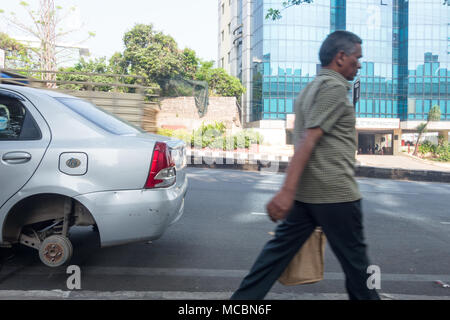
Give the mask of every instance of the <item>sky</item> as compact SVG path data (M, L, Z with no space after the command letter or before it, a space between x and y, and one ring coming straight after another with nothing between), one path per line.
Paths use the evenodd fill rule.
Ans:
M172 36L176 41L180 49L188 47L196 51L197 55L204 60L216 60L218 53L217 33L218 27L218 9L217 0L128 0L124 1L98 0L55 0L55 4L59 5L66 10L73 6L77 8L65 21L66 26L81 29L64 40L68 42L79 41L86 38L89 31L95 32L96 36L81 44L81 46L89 48L92 57L112 56L116 52L123 52L123 35L137 23L152 24L156 30ZM19 4L22 0L0 0L0 8L7 12L14 11L22 20L30 22L25 10ZM13 37L23 38L24 34L5 22L5 19L0 16L0 32L4 32ZM37 8L40 0L26 0L31 7Z

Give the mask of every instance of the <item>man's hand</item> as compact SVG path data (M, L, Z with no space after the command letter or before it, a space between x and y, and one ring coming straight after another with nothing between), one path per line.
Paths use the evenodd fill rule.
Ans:
M309 129L307 129L302 138L299 140L298 145L290 162L287 170L286 177L283 187L280 192L278 192L266 206L269 216L273 222L284 219L293 205L295 193L302 174L304 169L307 164L315 146L324 133L320 127Z
M267 205L266 208L269 215L270 219L274 222L285 219L290 210L293 205L294 199L294 192L284 189L277 193Z

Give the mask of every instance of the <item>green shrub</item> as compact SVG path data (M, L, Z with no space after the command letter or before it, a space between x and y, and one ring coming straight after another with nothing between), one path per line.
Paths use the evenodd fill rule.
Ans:
M254 131L251 129L241 131L232 136L226 136L226 127L224 123L220 122L215 122L214 124L204 125L190 133L185 130L179 129L175 130L159 128L157 132L158 134L179 139L184 141L192 147L210 148L226 150L247 149L253 144L261 144L263 141L263 136L258 132Z
M193 134L191 136L191 147L199 147L203 148L203 141L202 136L195 132L193 132Z
M162 128L158 128L157 133L157 134L165 136L179 139L184 141L187 145L191 145L191 135L188 131L181 129L175 129L177 130Z
M432 142L427 140L426 140L421 144L419 145L418 149L419 153L424 154L425 154L432 151L431 150Z
M182 140L188 145L190 145L191 141L191 134L187 131L182 129L178 129L174 131L173 130L172 137Z
M263 141L263 137L259 133L249 129L250 130L245 130L241 131L233 136L234 142L234 149L241 148L249 148L251 144L261 144Z
M440 161L450 161L450 148L448 144L448 142L444 142L438 145L434 144L426 139L419 147L419 151L422 155L423 154L431 153L435 159L435 160Z
M435 154L437 155L439 161L450 161L450 148L448 144L449 143L444 143L444 145L442 145L438 146Z
M251 130L246 130L246 133L249 138L251 144L262 144L264 139L262 135L259 132Z
M201 127L193 132L191 139L191 146L202 146L202 148L213 147L213 145L217 145L216 140L223 137L226 131L226 127L224 123L220 122L216 122L213 124L205 125L202 123Z
M209 147L211 148L225 150L227 149L227 138L224 136L223 136L216 139L211 143ZM233 148L229 149L230 150Z
M165 136L172 137L174 132L174 130L170 129L162 128L158 128L157 130L157 134Z

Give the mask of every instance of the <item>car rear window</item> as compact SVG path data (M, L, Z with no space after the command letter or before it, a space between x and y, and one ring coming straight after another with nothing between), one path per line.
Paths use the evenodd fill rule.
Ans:
M87 101L75 98L68 98L58 97L54 99L56 99L67 107L99 127L111 133L118 135L137 134L144 131L106 111L101 109L93 104Z
M38 140L42 138L42 136L38 126L30 113L21 102L21 98L1 91L0 94L0 141L17 140Z

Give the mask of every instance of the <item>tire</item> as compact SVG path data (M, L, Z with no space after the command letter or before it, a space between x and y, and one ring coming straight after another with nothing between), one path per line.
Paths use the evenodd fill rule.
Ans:
M43 241L39 250L39 255L40 259L46 266L51 267L58 267L63 265L68 262L71 258L73 253L73 247L69 239L63 236L59 235L51 235Z

